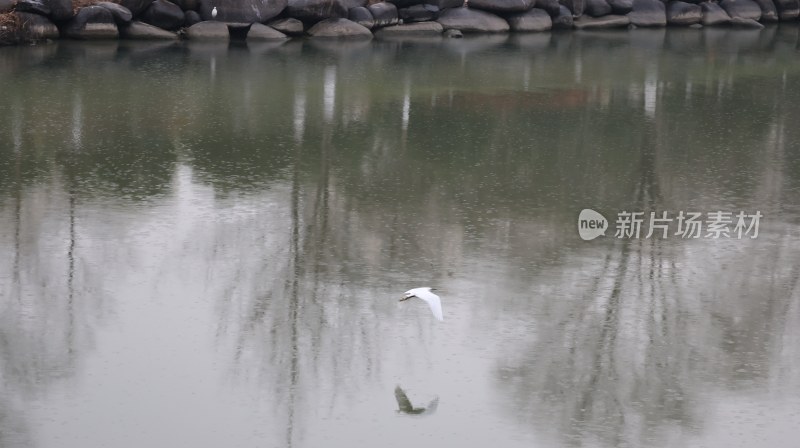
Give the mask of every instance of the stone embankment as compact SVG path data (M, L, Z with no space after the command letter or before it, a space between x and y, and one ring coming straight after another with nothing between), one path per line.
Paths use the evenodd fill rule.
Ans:
M245 39L250 41L286 39L292 37L331 38L353 38L427 36L459 37L467 33L542 32L552 30L674 26L679 27L727 26L762 29L766 22L796 22L800 13L800 0L724 0L718 1L674 0L431 0L123 0L108 1L88 0L0 0L0 43L37 42L60 38L88 40L109 39L164 40L168 39L213 40Z

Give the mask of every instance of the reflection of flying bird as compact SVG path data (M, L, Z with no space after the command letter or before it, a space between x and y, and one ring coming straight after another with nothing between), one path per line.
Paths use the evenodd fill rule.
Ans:
M414 408L407 396L399 385L395 388L394 392L399 408L398 412L414 415L427 414L431 414L435 412L438 406L439 397L436 397L430 402L427 407L419 408Z
M433 314L439 321L443 321L443 316L440 297L432 292L432 288L428 287L421 287L406 291L400 301L404 301L414 297L421 299L427 302Z

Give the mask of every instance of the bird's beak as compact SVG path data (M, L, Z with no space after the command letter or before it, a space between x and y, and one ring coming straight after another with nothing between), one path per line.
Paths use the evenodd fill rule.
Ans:
M409 299L413 296L404 296L398 301L404 301Z

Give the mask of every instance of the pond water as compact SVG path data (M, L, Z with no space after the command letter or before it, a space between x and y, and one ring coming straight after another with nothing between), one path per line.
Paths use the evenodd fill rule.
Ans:
M755 30L643 30L418 41L328 42L299 41L263 46L60 42L48 46L0 48L0 446L5 447L675 447L795 447L800 435L800 67L796 25ZM681 238L674 220L665 234L614 237L621 212L652 212L676 218L680 212L760 214L758 233L715 237ZM437 322L422 301L397 302L405 290L430 285L442 296L444 322ZM589 207L609 219L607 234L586 242L578 236L578 213Z

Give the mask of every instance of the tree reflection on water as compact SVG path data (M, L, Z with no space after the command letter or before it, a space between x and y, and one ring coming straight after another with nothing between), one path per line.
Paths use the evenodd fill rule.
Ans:
M193 340L199 366L219 365L237 386L273 412L264 424L280 446L302 446L328 415L347 415L371 391L400 384L399 375L456 361L447 404L427 421L469 423L469 411L449 403L469 403L485 414L514 414L519 433L552 433L561 444L596 446L654 446L691 439L715 419L710 398L756 390L796 396L800 383L800 265L797 234L799 176L794 83L798 69L785 54L793 54L798 32L783 28L716 41L718 32L630 33L506 37L439 43L439 49L404 42L346 45L292 43L253 54L242 48L207 48L67 45L35 50L40 60L14 49L0 70L16 86L0 109L0 153L0 246L4 252L0 289L0 446L34 446L38 430L27 421L34 401L83 378L85 360L112 355L94 352L108 314L124 300L139 300L124 289L139 281L147 294L201 292L164 333L179 339L189 317L201 320L199 333L213 335L214 351ZM765 218L757 240L601 239L586 244L576 237L574 217L585 206L604 211L761 210ZM453 318L438 328L389 308L411 279L449 286ZM459 380L498 398L497 403L462 397ZM58 83L58 102L35 93L46 83ZM401 410L417 411L399 385L394 394ZM130 82L104 82L88 76L95 72L115 74ZM474 287L493 291L492 297L457 297ZM497 381L486 387L469 382L487 371ZM210 305L209 329L201 318L206 298ZM354 429L341 421L340 437Z

